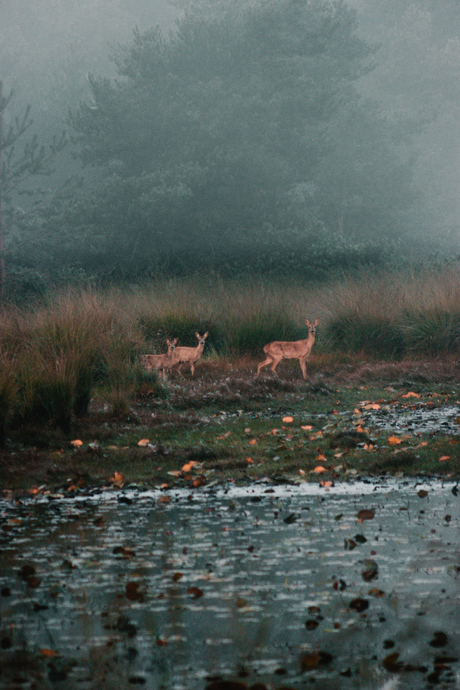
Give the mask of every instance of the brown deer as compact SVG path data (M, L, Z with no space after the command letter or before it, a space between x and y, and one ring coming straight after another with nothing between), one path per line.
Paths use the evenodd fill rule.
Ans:
M319 323L319 318L312 324L305 318L305 322L309 330L308 339L289 342L277 341L272 342L266 345L263 349L266 355L266 359L258 365L257 372L257 378L262 368L271 364L271 371L276 373L276 368L282 359L298 359L304 379L306 379L306 360L309 356L312 348L315 341L316 329Z
M195 364L201 357L203 352L205 341L208 336L208 331L202 337L197 331L195 334L198 340L198 344L196 348L188 347L177 347L174 352L172 368L177 366L177 370L180 374L184 364L189 363L192 377L194 374Z
M148 354L140 356L140 360L143 367L149 372L153 370L160 370L163 379L167 379L167 372L172 366L174 352L176 348L177 338L173 340L166 339L166 341L168 348L167 352L163 354Z

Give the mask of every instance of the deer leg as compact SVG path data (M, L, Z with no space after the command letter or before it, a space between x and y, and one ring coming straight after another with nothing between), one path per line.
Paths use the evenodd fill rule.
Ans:
M274 373L276 373L276 368L283 358L284 357L281 356L277 357L273 357L273 363L271 367L271 371Z
M191 375L193 378L195 367L193 362L190 362L190 367Z
M299 363L302 371L303 377L306 381L307 378L306 371L306 358L299 358Z
M261 369L266 366L273 363L273 359L271 357L267 357L263 362L258 365L257 372L257 376L258 378Z

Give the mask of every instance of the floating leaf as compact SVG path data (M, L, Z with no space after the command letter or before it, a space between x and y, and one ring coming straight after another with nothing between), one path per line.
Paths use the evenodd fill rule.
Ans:
M58 653L55 651L49 648L42 648L40 651L40 655L45 657L48 658L52 658L58 656Z
M357 513L358 522L361 523L365 520L370 520L374 518L375 514L375 509L362 509Z
M238 608L242 608L246 606L247 604L246 600L244 598L238 597L235 603L236 607Z
M369 595L372 596L379 598L383 597L385 596L385 592L377 588L371 588L368 592Z
M428 493L426 490L421 489L421 490L418 491L417 494L418 497L423 498L427 497Z
M349 602L349 608L353 611L360 613L366 610L369 606L369 602L366 600L362 598L356 598Z
M287 524L291 524L293 523L298 519L295 513L292 513L282 520Z
M120 473L116 471L115 471L113 476L109 478L109 481L116 487L120 487L124 484L125 480L124 476Z
M172 578L174 582L178 582L181 578L182 580L183 575L181 572L177 572L173 574Z
M403 670L403 664L400 662L397 663L398 657L399 659L400 653L394 652L386 657L382 660L382 664L385 669L390 672L397 673Z
M447 645L448 640L447 639L447 635L443 632L435 632L434 635L433 639L429 642L430 646L437 648L443 647Z
M201 589L195 586L191 586L187 591L191 598L196 599L200 598L204 593Z
M308 619L305 623L305 625L306 629L310 631L314 630L318 627L319 623L314 619Z
M367 560L365 563L366 569L362 571L362 577L366 582L370 582L370 581L378 576L378 565L375 561L371 560Z
M171 501L170 497L166 495L165 495L158 497L158 503L161 504L169 504Z

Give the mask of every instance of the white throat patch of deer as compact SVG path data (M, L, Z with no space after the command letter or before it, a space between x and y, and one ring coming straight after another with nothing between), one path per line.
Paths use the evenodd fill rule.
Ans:
M319 324L319 318L313 324L305 318L305 324L307 325L309 332L307 339L295 341L274 341L264 346L263 349L266 355L266 359L258 365L257 372L257 378L262 368L271 365L270 370L276 374L276 368L282 359L298 359L304 380L306 377L306 360L310 355L315 339L316 333L316 329Z
M182 374L181 370L185 363L190 365L191 376L194 376L195 364L201 357L204 349L205 341L208 336L208 331L202 337L197 331L195 334L198 340L198 344L196 348L180 346L175 348L172 367L177 367L177 371Z
M173 340L166 339L166 341L168 348L167 352L163 354L148 354L140 356L140 360L143 367L149 372L156 370L161 372L162 378L166 379L168 370L170 369L173 364L173 358L178 338Z

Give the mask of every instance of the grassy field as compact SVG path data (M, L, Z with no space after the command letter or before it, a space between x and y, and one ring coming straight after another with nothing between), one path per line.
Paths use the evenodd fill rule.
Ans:
M375 473L443 475L458 479L460 467L458 438L451 424L447 432L434 422L428 432L383 429L384 415L411 420L412 416L459 405L460 277L455 269L343 279L321 287L260 282L225 284L214 277L152 285L129 291L68 291L30 309L5 309L0 326L0 480L2 489L77 491L90 484L119 485L128 482L192 486L218 481L252 481L266 476L279 481L339 481ZM196 346L195 332L209 332L202 360L198 361L193 379L186 368L183 377L173 372L166 383L139 367L139 354L166 352L165 337L178 338L178 345ZM267 368L256 380L257 363L263 360L262 346L274 339L291 340L308 336L303 319L321 319L305 382L297 361L282 361L275 377Z

